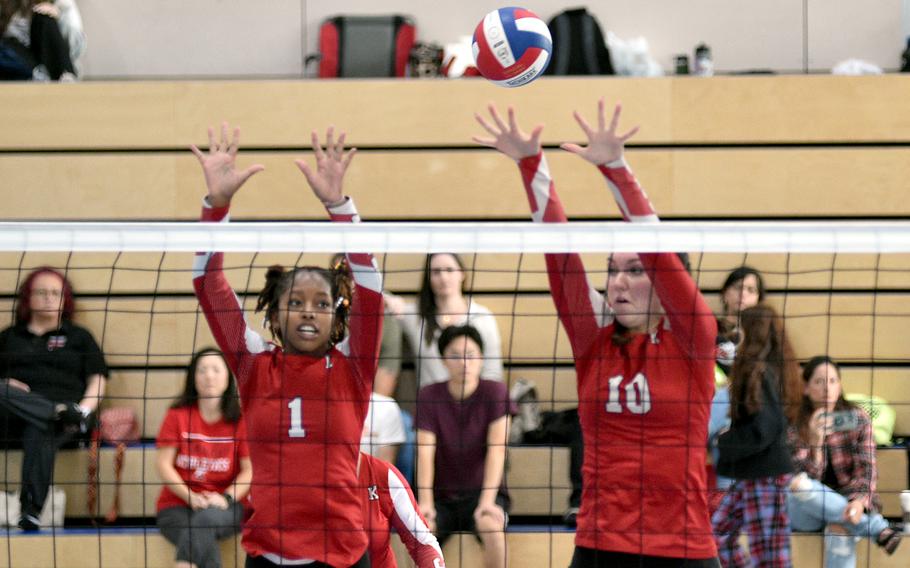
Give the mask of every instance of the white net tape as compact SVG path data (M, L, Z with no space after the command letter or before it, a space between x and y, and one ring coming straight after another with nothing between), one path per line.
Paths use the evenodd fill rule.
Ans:
M269 223L219 224L187 223L0 223L0 251L152 251L191 252L199 250L219 250L227 252L330 252L342 250L362 250L377 253L464 252L480 253L615 252L668 252L679 251L765 253L776 252L807 253L893 253L910 252L910 222L666 222L658 224L634 224L618 222L574 222L566 224L502 223L363 223L357 225L318 223Z

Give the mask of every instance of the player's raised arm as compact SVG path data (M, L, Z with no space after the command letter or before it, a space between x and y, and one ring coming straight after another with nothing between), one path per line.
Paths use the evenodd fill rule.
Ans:
M494 105L488 105L489 118L476 113L474 117L489 136L475 136L471 139L476 143L496 149L517 162L519 167L534 222L565 223L567 219L555 189L541 145L542 125L537 125L528 134L519 127L514 108L508 108L507 120L503 119ZM588 281L581 258L576 254L546 254L546 259L552 296L560 318L569 336L576 355L584 352L596 335L603 307L602 297Z
M349 355L361 377L371 390L378 358L383 316L382 276L372 254L363 252L347 252L346 259L355 285L348 317L349 331L346 340L338 347ZM330 126L326 131L324 147L320 142L318 135L314 130L311 135L314 162L312 166L302 159L294 161L305 177L312 192L324 205L333 222L357 223L361 220L353 200L344 194L343 183L346 172L357 151L356 147L345 150L346 132L341 132L336 139L334 127Z
M572 143L561 144L562 149L577 155L597 167L605 177L625 221L656 223L659 219L651 203L625 159L624 153L625 145L640 129L636 126L623 133L618 130L622 108L619 103L614 107L612 115L607 121L605 103L602 97L598 102L597 122L595 126L590 125L577 110L573 116L587 138L585 146ZM676 253L639 253L639 257L655 289L673 330L692 359L712 358L716 333L716 319Z
M267 346L264 340L245 323L241 306L223 273L223 253L210 251L196 253L193 268L193 282L196 295L214 336L226 359L240 382L245 375L240 370L247 356L265 350ZM193 144L191 149L202 167L208 192L204 200L201 218L202 222L227 222L230 203L233 197L250 177L265 169L262 165L256 164L239 171L236 164L241 129L235 127L232 132L226 122L221 125L219 138L212 127L208 128L209 148L206 153Z

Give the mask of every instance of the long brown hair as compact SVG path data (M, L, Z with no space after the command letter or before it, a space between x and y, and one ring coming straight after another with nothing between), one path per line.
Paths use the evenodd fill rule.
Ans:
M814 404L807 394L803 394L797 418L795 424L800 437L803 441L807 442L810 440L809 433L809 421L812 415L816 411ZM822 365L827 364L833 367L839 379L841 376L840 366L831 358L825 355L819 355L810 359L803 367L802 373L803 387L807 386L816 369ZM835 406L835 411L853 409L857 406L844 398L842 388Z
M784 412L791 425L796 422L802 400L802 385L798 366L781 319L773 308L764 303L742 311L740 318L743 340L739 347L731 372L731 417L735 420L757 413L762 405L762 381L766 373L770 373L777 380Z
M418 296L418 307L419 315L424 327L424 338L427 343L432 343L436 332L440 327L437 320L438 308L431 284L431 262L433 257L444 255L451 256L464 274L465 272L465 263L457 254L451 253L433 253L427 255L421 283L421 287ZM462 281L461 292L465 293L466 279Z

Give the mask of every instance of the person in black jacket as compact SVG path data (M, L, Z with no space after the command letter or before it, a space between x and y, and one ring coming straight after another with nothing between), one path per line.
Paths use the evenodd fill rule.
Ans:
M31 272L21 285L16 306L16 323L0 332L0 446L20 445L24 451L22 468L21 515L19 527L26 531L39 530L39 519L53 476L56 451L79 434L87 434L94 422L93 417L105 392L108 370L101 350L89 331L71 322L75 310L72 287L64 274L50 267L40 267Z
M802 393L799 371L780 319L774 310L766 305L760 304L742 311L741 318L742 342L738 348L731 372L731 427L718 438L719 459L717 473L735 480L712 518L720 558L723 566L745 566L745 555L739 544L739 533L744 530L748 534L753 565L767 567L790 567L790 525L787 509L787 494L789 481L794 469L787 441L788 422L795 419Z

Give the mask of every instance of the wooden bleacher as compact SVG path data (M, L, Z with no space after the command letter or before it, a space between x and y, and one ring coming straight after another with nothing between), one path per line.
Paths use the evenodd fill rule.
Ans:
M642 124L627 156L663 219L904 218L910 217L910 202L905 198L910 158L910 109L904 102L910 76L875 77L794 76L639 79L545 79L526 89L502 90L481 81L208 81L5 85L0 91L0 195L5 203L0 220L194 221L205 186L188 144L204 144L206 127L227 119L243 128L240 164L263 163L268 171L252 179L231 208L236 220L323 220L324 211L308 193L292 158L306 156L310 130L336 123L360 149L345 182L366 220L528 220L527 206L516 168L505 158L469 142L480 131L470 116L490 102L517 105L523 124L545 123L544 143L549 146L581 137L570 113L575 108L592 117L596 97L624 101L624 125ZM719 304L716 292L728 270L745 262L763 270L770 290L769 301L784 313L798 357L827 353L845 362L845 390L885 396L898 410L896 434L910 436L910 342L910 254L872 255L695 254L695 276L715 310ZM80 295L78 321L93 330L114 369L106 404L125 404L138 410L145 438L154 437L167 407L182 385L182 367L194 349L214 343L190 290L191 254L124 254L104 253L0 253L0 328L11 321L12 293L27 269L44 263L66 268ZM509 376L533 378L548 410L572 407L575 395L570 353L550 300L541 256L502 255L468 256L475 299L497 313ZM568 495L568 454L564 448L510 448L509 482L515 498L514 515L560 515ZM54 543L68 566L168 565L170 550L158 535L126 534L106 537L60 536ZM558 150L546 150L563 204L571 219L617 219L618 211L597 172ZM152 517L159 486L151 447L138 445L127 452L123 505L124 516ZM571 533L514 533L510 533L511 566L566 565L571 554ZM227 275L251 308L269 263L295 263L296 255L229 255ZM84 518L86 455L78 450L61 452L56 481L68 492L67 516ZM880 488L888 515L898 515L897 492L908 487L906 450L879 450ZM409 296L417 291L423 260L419 254L379 257L390 290ZM46 537L9 536L0 563L19 558L49 558ZM821 539L794 537L796 566L819 565ZM450 566L476 564L477 547L469 536L446 547ZM860 555L860 566L907 566L910 562L906 544L897 558L886 559L875 546ZM112 449L102 451L101 509L109 505ZM598 286L605 280L603 255L584 255L591 278ZM7 481L18 481L18 454L10 452L3 470ZM328 255L313 255L311 262L325 265Z
M136 568L168 568L173 565L173 547L154 529L65 530L54 533L46 531L36 535L9 534L0 536L0 568L18 568L22 566L81 568ZM511 528L507 535L507 567L512 568L539 568L543 566L568 566L574 548L574 533L560 528L536 527ZM904 568L910 561L910 547L902 546L894 556L888 556L866 538L857 545L857 568ZM481 566L482 562L480 547L471 534L454 535L442 548L448 567ZM793 566L800 568L820 566L823 553L823 541L820 535L796 534L791 539ZM246 557L237 539L227 539L220 544L224 568L241 568ZM393 535L392 544L400 568L410 568L414 566L397 536Z

